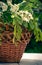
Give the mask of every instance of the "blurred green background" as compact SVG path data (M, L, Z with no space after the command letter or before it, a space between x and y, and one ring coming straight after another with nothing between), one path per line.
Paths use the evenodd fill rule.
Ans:
M34 35L32 36L30 43L27 46L25 51L25 53L42 53L42 42L37 42L35 41ZM38 21L40 25L39 26L41 29L42 30L42 0L26 0L27 2L29 2L29 5L30 3L34 2L33 4L35 5L33 11L34 11L36 17L38 15L39 16L39 21ZM14 3L19 3L22 2L23 0L12 0L13 5ZM3 1L4 2L7 3L7 0L0 0L0 1ZM35 5L37 2L38 6L37 5ZM32 4L29 6L32 7ZM30 2L29 1L30 1ZM41 2L41 3L40 2ZM38 7L39 6L39 7Z
M42 53L42 42L36 42L34 38L32 37L31 41L30 42L27 46L25 52L26 53Z

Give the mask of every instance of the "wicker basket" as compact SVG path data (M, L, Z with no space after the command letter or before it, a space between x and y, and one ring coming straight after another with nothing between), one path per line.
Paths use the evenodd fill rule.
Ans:
M0 62L20 62L22 55L26 47L27 43L29 43L31 37L31 33L26 30L23 31L21 36L21 40L16 42L18 43L16 47L14 43L13 45L13 26L9 25L0 24L0 28L4 28L5 29L1 31L0 39L1 37L2 41L2 43L1 41L2 45L0 45Z

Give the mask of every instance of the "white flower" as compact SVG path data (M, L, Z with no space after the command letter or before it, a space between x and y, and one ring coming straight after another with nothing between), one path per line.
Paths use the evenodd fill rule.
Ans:
M8 7L7 6L5 3L1 2L0 3L0 7L2 7L2 11L6 11Z
M7 1L8 5L12 6L12 3L9 1Z
M29 18L33 20L32 14L30 12L29 14Z
M7 3L10 2L12 3L12 0L7 0Z
M16 13L21 16L23 21L25 21L29 23L30 19L33 19L32 14L27 11L24 11L22 10Z
M2 6L2 11L6 11L7 10L7 6Z
M19 4L15 4L13 5L10 1L6 2L8 3L8 6L9 4L11 8L10 9L11 12L17 12L19 9Z
M29 19L28 19L24 17L23 19L22 17L23 21L25 21L29 23Z
M15 3L13 6L12 4L10 11L15 12L17 12L19 9L19 5L18 4L16 5Z

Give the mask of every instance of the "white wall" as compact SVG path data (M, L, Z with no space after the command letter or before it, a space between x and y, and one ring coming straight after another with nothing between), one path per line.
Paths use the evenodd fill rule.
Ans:
M22 59L31 59L34 60L32 59L37 60L42 60L42 54L38 53L24 53L22 57Z

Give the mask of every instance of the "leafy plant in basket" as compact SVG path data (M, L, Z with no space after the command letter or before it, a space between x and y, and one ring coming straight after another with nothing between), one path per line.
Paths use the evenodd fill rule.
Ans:
M38 24L38 18L35 18L35 16L33 10L31 9L29 10L28 8L27 2L24 1L22 3L19 3L19 4L14 4L14 5L9 2L7 2L7 4L5 4L3 3L3 5L6 5L6 6L2 6L2 9L0 13L0 31L2 32L0 33L0 38L3 41L1 43L3 44L1 46L3 48L3 50L6 49L6 51L7 51L7 49L9 50L10 53L8 54L8 52L5 53L8 54L8 61L7 58L6 58L3 60L4 63L6 61L6 62L19 62L21 58L23 52L23 53L28 42L28 44L32 35L32 33L35 35L35 39L36 39L36 41L42 41L42 31L40 29ZM11 60L9 60L9 55L10 55ZM5 54L4 54L4 52L3 53L4 54L3 57L4 57ZM2 2L0 2L0 5ZM15 51L13 51L15 49ZM21 50L21 53L20 53ZM30 10L32 10L30 11ZM19 45L17 46L17 45ZM22 48L20 49L20 48ZM19 51L17 52L17 51ZM14 54L16 54L14 55ZM13 56L11 57L11 56ZM13 60L13 59L15 59ZM4 60L6 60L4 61ZM5 48L4 48L5 47ZM9 48L9 49L8 49ZM9 50L10 49L10 50ZM12 52L11 52L12 51ZM14 53L13 53L14 52ZM13 54L13 55L12 54ZM16 56L15 56L16 55ZM2 61L2 60L1 61Z

